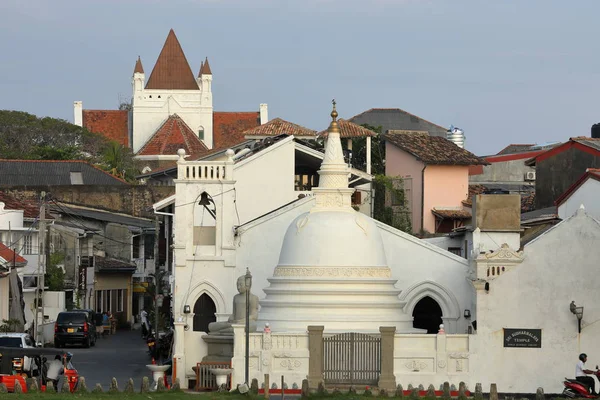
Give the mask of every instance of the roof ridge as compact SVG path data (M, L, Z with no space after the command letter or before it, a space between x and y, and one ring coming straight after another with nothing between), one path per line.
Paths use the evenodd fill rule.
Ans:
M137 73L144 73L143 67L142 65L140 56L139 55L135 65L134 70L134 74Z
M409 112L403 109L397 107L395 108L381 108L374 107L360 113L348 119L353 119L358 117L369 112L371 112L377 110L395 110L406 113L407 114L411 116L413 116L421 120L437 127L443 129L447 131L449 129L447 128L439 125L423 118Z

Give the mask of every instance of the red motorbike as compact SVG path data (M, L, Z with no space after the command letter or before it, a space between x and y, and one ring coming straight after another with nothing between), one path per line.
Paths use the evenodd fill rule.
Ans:
M563 383L565 387L562 394L566 397L571 398L575 398L596 399L600 398L600 396L591 394L588 386L583 383L578 381L575 379L571 379L565 378L565 381ZM594 374L600 381L600 370L598 370L598 366L596 366L596 371Z

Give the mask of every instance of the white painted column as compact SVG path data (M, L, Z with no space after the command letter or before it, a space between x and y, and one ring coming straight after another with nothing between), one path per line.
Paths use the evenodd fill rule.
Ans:
M369 174L371 174L371 138L369 135L366 139L366 172Z
M82 127L83 125L83 119L82 110L83 112L82 105L82 101L74 101L74 125L76 125Z

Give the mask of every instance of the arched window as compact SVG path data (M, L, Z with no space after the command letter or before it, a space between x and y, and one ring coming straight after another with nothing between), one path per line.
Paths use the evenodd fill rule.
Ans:
M428 334L437 334L439 330L439 325L442 324L442 310L438 303L433 298L426 296L415 305L413 312L413 328L426 329Z
M204 293L198 298L194 306L193 331L208 332L208 325L212 322L216 322L216 315L215 317L216 308L215 304L212 299L208 294Z
M204 131L205 131L203 126L200 126L198 129L198 135L199 139L204 140Z

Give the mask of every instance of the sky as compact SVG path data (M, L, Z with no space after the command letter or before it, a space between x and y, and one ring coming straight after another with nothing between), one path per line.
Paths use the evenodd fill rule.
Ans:
M215 111L258 111L260 102L269 104L269 118L279 117L318 131L327 128L332 101L335 97L340 117L348 118L374 107L399 108L442 126L456 125L465 131L467 149L479 155L495 154L510 143L541 143L563 141L574 136L589 136L591 125L600 121L600 111L595 93L600 93L600 53L598 49L600 1L510 0L66 0L0 0L0 109L16 110L73 121L73 101L82 100L85 109L116 109L121 101L131 98L131 77L138 54L148 77L170 29L174 29L194 73L198 72L201 61L208 56L213 74L213 98Z

